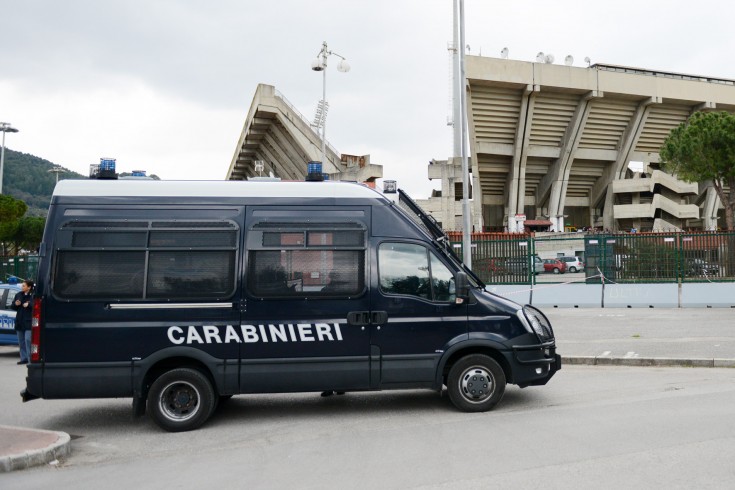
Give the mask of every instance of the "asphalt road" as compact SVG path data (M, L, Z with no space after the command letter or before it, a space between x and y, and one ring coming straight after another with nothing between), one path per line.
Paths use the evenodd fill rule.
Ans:
M0 474L0 489L91 488L313 488L428 488L432 489L555 488L735 488L735 369L596 366L565 366L547 386L521 389L510 385L497 409L484 415L457 412L447 398L430 391L354 393L322 399L317 393L233 397L201 430L179 434L164 433L146 418L132 420L129 400L38 400L22 405L18 393L24 384L24 368L15 364L17 350L0 347L0 419L2 424L68 432L72 437L72 455L57 465ZM553 322L561 355L573 355L717 356L735 358L735 324L732 310L551 309L546 312Z
M735 425L732 408L735 404L735 369L640 368L573 366L565 368L548 386L522 389L510 386L500 405L492 412L472 415L455 411L448 400L428 391L354 393L322 399L317 393L235 397L198 431L176 434L164 433L146 419L131 420L129 400L87 400L37 401L22 405L15 396L23 371L0 358L2 395L0 405L5 423L66 431L73 436L71 457L59 464L0 475L2 489L93 488L328 488L421 488L464 489L509 488L732 488L735 484Z

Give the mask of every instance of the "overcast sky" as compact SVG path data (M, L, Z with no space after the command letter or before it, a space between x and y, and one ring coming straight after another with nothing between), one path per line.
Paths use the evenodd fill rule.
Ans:
M451 112L448 44L452 36L452 0L259 0L0 0L0 121L9 122L21 132L5 137L8 148L36 155L83 174L102 157L117 158L119 172L142 168L165 179L224 179L258 82L273 85L308 118L312 118L322 90L322 76L309 68L323 41L348 60L352 68L348 74L338 72L333 57L327 73L327 98L330 104L326 139L343 154L371 154L371 163L383 165L385 178L395 179L416 198L424 198L439 184L426 178L428 160L448 158L452 149L452 132L446 121ZM504 1L466 0L466 41L472 54L497 57L507 45L511 59L534 61L537 52L553 53L559 63L570 53L579 67L587 55L595 62L735 79L735 37L731 31L735 5L729 0Z

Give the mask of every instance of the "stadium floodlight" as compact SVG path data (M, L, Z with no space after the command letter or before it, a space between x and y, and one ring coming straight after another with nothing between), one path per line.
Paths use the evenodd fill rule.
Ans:
M11 124L6 122L0 122L0 132L2 132L2 144L0 147L0 194L2 194L2 190L3 174L4 166L5 144L5 134L9 132L10 133L17 133L19 130L11 126Z
M318 104L317 113L314 122L317 126L317 131L321 125L322 153L322 164L326 166L326 138L325 134L326 120L326 115L328 108L328 104L326 100L326 76L327 58L332 55L337 56L340 60L337 65L337 70L344 73L349 72L351 67L344 57L335 52L329 50L326 41L324 41L321 49L317 56L312 62L312 71L323 71L323 96L321 100Z

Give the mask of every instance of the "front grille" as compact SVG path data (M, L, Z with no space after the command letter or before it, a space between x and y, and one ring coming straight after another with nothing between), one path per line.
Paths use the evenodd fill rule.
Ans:
M526 304L523 309L525 315L529 323L542 342L546 342L554 339L554 335L552 327L549 321L543 313L535 307Z

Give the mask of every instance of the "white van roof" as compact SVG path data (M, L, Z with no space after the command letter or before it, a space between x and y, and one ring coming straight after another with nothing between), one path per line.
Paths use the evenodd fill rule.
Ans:
M323 197L374 199L378 198L387 199L377 191L360 184L349 182L261 182L239 181L189 181L123 180L77 180L69 179L58 182L54 190L53 196L86 196L131 197L149 196L154 197L285 197L302 198Z

